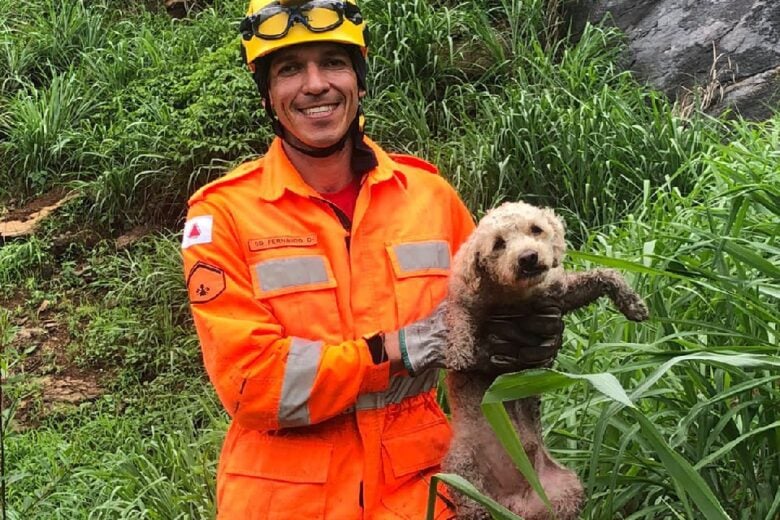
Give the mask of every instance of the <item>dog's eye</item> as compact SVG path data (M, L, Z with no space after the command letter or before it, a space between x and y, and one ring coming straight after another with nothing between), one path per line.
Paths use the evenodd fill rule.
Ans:
M506 244L505 240L501 237L497 237L494 242L493 246L493 250L496 251L501 250L505 248Z
M534 235L540 235L542 232L543 234L543 229L540 227L536 225L532 225L530 229L531 233Z

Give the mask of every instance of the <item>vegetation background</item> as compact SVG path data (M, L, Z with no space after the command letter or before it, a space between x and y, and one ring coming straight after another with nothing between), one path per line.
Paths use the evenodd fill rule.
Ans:
M616 65L624 51L620 33L591 25L576 41L568 35L556 0L362 0L361 6L371 24L370 83L366 106L369 134L391 150L418 154L439 165L477 216L499 202L518 198L554 206L567 220L571 245L570 269L610 264L623 270L651 307L652 321L633 325L602 303L569 317L555 385L548 385L543 418L547 442L557 458L580 473L589 498L583 519L731 518L776 520L780 515L780 383L777 326L780 315L780 115L762 123L708 117L692 106L681 107L636 82ZM0 216L43 194L73 191L77 194L31 238L0 244L0 323L6 511L9 519L181 519L214 517L214 470L226 418L204 375L183 288L178 244L186 198L195 188L264 150L271 136L252 82L239 59L237 30L245 0L219 0L182 20L172 20L157 3L104 0L0 1ZM539 385L538 373L509 377L486 410L500 428L500 399ZM52 387L70 382L91 398L76 405L52 400ZM510 446L513 432L500 432Z

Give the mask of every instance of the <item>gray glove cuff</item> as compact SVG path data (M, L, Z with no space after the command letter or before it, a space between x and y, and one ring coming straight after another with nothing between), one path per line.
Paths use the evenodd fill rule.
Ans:
M446 302L442 301L430 315L403 328L398 331L399 344L404 365L409 374L414 376L429 368L444 368L444 352L446 344L446 328L444 316L445 314Z

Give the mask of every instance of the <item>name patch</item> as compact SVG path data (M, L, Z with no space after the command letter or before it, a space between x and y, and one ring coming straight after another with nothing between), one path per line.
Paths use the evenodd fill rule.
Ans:
M309 235L301 236L283 236L249 240L248 245L250 251L257 251L281 247L305 247L317 245L317 237L314 233Z

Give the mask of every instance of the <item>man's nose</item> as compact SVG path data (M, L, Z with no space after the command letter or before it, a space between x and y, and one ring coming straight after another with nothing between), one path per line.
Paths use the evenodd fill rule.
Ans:
M327 91L329 87L329 83L325 74L318 64L314 63L308 63L305 70L304 87L304 93L313 95L317 95Z

